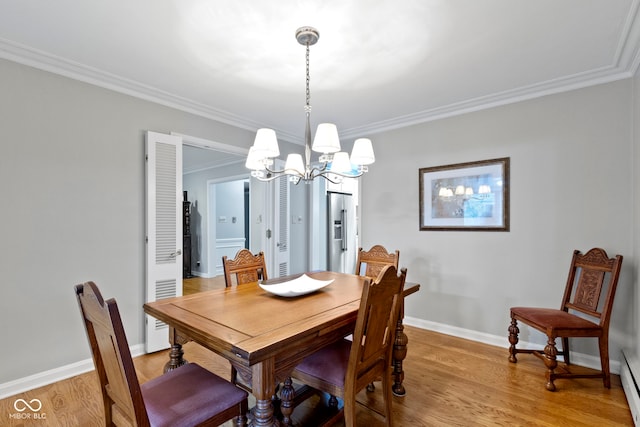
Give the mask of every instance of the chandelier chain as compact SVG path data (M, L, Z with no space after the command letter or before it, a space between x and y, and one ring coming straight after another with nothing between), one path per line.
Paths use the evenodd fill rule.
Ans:
M309 59L310 55L310 49L308 41L306 44L306 55L305 59L306 67L306 104L305 109L308 114L311 110L310 101L310 63Z

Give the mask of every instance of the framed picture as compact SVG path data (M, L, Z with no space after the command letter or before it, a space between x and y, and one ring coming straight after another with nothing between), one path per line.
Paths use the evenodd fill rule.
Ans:
M420 230L509 231L509 157L496 159L463 163L419 169L419 192Z

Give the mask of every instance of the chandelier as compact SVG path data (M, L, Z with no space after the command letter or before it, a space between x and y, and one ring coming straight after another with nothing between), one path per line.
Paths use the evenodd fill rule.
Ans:
M306 46L306 103L304 109L306 116L304 162L301 154L293 153L288 155L283 170L274 170L274 159L278 157L280 153L275 131L267 128L258 129L253 145L249 151L246 162L246 167L252 170L251 175L262 181L270 181L281 177L288 176L291 182L297 184L301 181L310 182L316 178L322 177L333 183L338 183L344 178L358 178L368 171L368 165L374 163L375 158L371 142L368 138L356 138L350 157L347 152L341 151L341 148L336 125L331 123L322 123L318 125L312 145L310 126L310 83L309 60L310 46L315 44L319 38L319 32L313 27L301 27L296 32L296 39L302 45ZM317 163L311 164L311 150L321 153Z

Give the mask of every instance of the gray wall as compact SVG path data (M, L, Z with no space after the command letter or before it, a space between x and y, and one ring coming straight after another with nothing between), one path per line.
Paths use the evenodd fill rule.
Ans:
M86 359L91 357L73 291L73 285L89 280L96 281L106 296L118 299L130 345L143 343L144 252L144 131L151 130L167 133L174 131L248 148L254 141L250 132L4 60L0 61L0 123L2 142L0 146L0 195L3 201L0 213L0 271L2 275L2 297L0 301L0 340L3 344L0 384Z
M244 204L244 187L245 181L233 181L221 183L216 186L216 238L222 239L239 238L244 236L244 223L245 219Z
M635 366L632 367L635 377L638 378L640 370L640 334L640 291L638 285L638 281L640 277L640 264L637 259L637 254L640 254L640 76L636 76L633 80L634 106L632 111L633 129L633 160L634 164L633 183L633 194L634 206L632 211L633 215L633 250L636 255L632 262L633 266L633 291L631 299L633 310L629 317L629 327L630 333L635 339L628 347L630 350L629 355L635 351L634 360Z
M378 243L401 251L400 263L409 268L409 280L422 283L422 290L407 301L408 317L507 337L508 307L515 304L558 305L571 251L597 245L626 257L613 323L612 349L619 348L623 343L636 345L638 296L633 294L634 246L638 247L637 214L633 214L638 195L633 165L632 126L640 121L630 113L634 99L631 79L488 110L373 136L377 161L362 181L362 247ZM118 298L130 345L143 343L144 247L144 132L148 130L169 133L173 131L248 148L253 142L253 133L0 59L0 128L2 132L0 167L2 206L0 217L0 268L3 278L0 306L0 341L4 343L0 384L90 358L72 288L77 283L95 279L106 296ZM512 157L511 232L418 232L418 168L503 156Z
M290 198L289 233L290 241L289 245L290 249L290 255L289 274L302 273L309 270L309 222L310 218L309 207L309 197L311 197L311 186L302 182L296 185L290 185ZM315 245L316 241L311 243Z
M406 315L433 323L504 337L506 347L509 307L517 305L558 307L564 290L571 254L574 249L587 250L595 246L604 248L609 255L622 254L625 258L612 319L611 358L620 360L619 349L636 341L637 331L630 320L638 308L632 297L635 291L633 230L638 226L637 215L633 216L637 177L634 181L631 111L633 104L632 80L625 80L445 119L375 135L376 162L362 181L362 240L364 248L380 242L388 249L400 249L400 264L408 268L408 280L422 284L420 292L407 300ZM495 158L511 157L511 232L418 231L418 168ZM584 340L573 347L576 351L597 355L596 340ZM522 328L521 340L543 342L542 337Z

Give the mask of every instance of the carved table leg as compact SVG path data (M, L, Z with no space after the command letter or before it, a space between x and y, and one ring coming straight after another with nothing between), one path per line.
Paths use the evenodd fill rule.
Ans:
M170 350L169 355L170 360L165 364L163 372L166 373L188 363L183 357L184 352L182 348L182 344L188 341L180 337L176 330L174 328L170 328L169 333L169 340L172 345Z
M183 357L184 352L181 344L173 344L170 351L169 356L170 360L165 364L163 372L166 373L175 369L188 363Z
M508 329L509 333L509 340L510 344L509 351L509 361L513 363L517 363L517 359L516 355L517 353L516 349L516 345L519 341L518 335L520 331L517 325L517 320L514 318L511 319L511 324Z
M292 381L290 377L287 377L281 390L280 411L282 418L282 426L291 426L292 424L291 415L293 411L293 402L295 395L295 390L292 384Z
M253 393L256 399L256 405L252 410L253 418L252 427L264 426L265 427L279 426L279 423L274 416L274 408L272 402L272 398L275 392L275 364L273 359L268 359L254 365L252 371L252 385Z
M404 379L403 362L407 354L407 350L408 338L404 332L403 320L404 314L404 301L402 298L396 328L396 333L393 352L393 382L392 391L395 396L403 396L406 394L406 390L402 384Z

